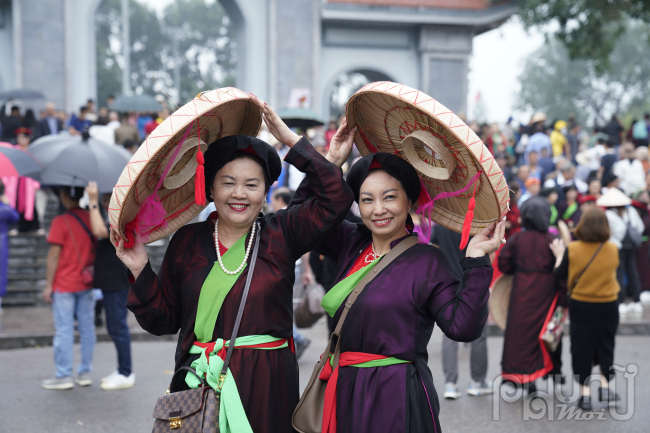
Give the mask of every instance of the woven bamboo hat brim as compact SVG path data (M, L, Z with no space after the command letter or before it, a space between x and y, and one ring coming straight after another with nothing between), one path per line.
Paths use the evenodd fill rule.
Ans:
M505 330L507 322L509 303L513 279L513 275L502 274L493 284L488 302L489 311L494 321L500 329Z
M426 94L403 85L391 82L375 82L365 86L352 96L346 107L346 118L351 129L356 126L355 143L362 156L378 152L393 153L410 162L417 172L432 199L440 193L458 191L468 186L477 173L482 172L475 184L458 196L439 199L435 203L431 216L435 222L457 232L461 231L471 197L476 186L476 205L470 233L475 235L492 222L497 221L507 213L509 204L509 190L502 171L484 144L468 126L450 110Z
M623 192L617 188L608 188L606 192L601 195L596 201L596 205L602 207L620 207L630 205L632 202L631 198L629 197Z
M124 226L135 219L141 204L154 190L164 171L166 165L191 124L191 128L183 145L185 152L180 152L167 176L171 181L161 186L157 193L167 214L165 226L151 232L145 242L149 243L173 233L192 219L205 207L195 203L195 177L192 173L196 166L195 160L198 143L197 136L205 143L212 143L220 138L233 135L257 136L262 122L261 110L256 106L247 93L235 88L227 87L201 93L167 118L149 135L127 165L113 190L109 210L109 219L111 227L124 239ZM207 145L201 144L201 149L206 151ZM189 179L178 186L185 177Z

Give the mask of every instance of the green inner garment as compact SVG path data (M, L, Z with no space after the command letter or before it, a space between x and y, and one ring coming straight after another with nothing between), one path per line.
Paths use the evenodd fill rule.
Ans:
M247 265L246 263L238 274L233 275L229 275L222 270L218 262L215 262L201 289L197 310L194 332L198 341L204 343L212 341L214 330L218 315L225 298ZM233 270L237 269L242 262L245 255L245 248L246 234L237 240L227 251L222 257L222 261L226 269Z
M554 206L556 205L552 205L550 206L551 210L550 225L552 225L552 226L556 225L558 217L558 212L556 207Z
M562 217L563 220L566 220L572 217L573 214L577 211L578 207L578 206L577 202L574 202L567 208Z
M325 311L332 317L333 317L340 306L365 275L377 264L381 257L379 257L368 265L345 278L335 285L323 298L321 304Z

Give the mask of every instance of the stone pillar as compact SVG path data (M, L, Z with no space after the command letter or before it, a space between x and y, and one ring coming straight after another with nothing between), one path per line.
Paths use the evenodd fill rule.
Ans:
M65 47L64 8L64 0L20 0L13 3L20 9L13 15L19 22L14 22L14 27L19 33L17 43L19 49L14 52L15 60L18 64L16 68L15 87L19 87L42 91L48 100L54 102L59 109L65 107L66 97L65 93L66 89ZM42 106L43 100L36 104L27 104L31 107Z
M270 55L276 57L271 60L277 70L276 83L269 83L270 87L277 86L274 92L275 108L280 110L286 107L292 89L310 89L310 105L304 108L315 108L316 89L317 65L314 60L319 58L319 53L314 51L320 48L320 19L318 9L313 0L283 0L281 1L274 1L276 9L276 19L274 29L277 35L270 35L276 45Z
M422 26L420 33L419 47L421 63L421 89L450 109L457 113L462 112L467 113L468 75L468 63L472 48L472 41L474 34L472 27L451 26Z

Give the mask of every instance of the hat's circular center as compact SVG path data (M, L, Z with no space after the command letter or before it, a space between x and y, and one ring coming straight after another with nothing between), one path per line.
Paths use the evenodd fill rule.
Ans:
M412 132L403 139L401 143L407 160L412 164L414 168L426 176L436 179L443 180L448 180L456 168L456 161L444 142L427 131L421 130L417 130Z
M175 189L184 185L194 177L197 165L196 157L197 149L200 145L201 152L205 152L208 146L203 140L199 140L197 136L186 138L167 176L163 182L163 186L167 189ZM172 148L169 155L165 157L160 167L163 171L169 162L174 153ZM162 172L158 174L163 175Z

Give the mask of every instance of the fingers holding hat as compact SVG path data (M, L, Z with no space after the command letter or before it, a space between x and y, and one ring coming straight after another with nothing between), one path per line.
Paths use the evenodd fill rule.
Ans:
M300 139L300 136L293 132L274 111L274 110L255 95L251 93L249 93L251 100L259 107L262 112L264 121L272 135L280 142L292 148Z
M466 257L481 257L485 255L488 255L498 250L503 241L505 233L505 218L497 223L493 222L485 228L470 241L467 248Z

